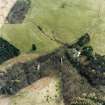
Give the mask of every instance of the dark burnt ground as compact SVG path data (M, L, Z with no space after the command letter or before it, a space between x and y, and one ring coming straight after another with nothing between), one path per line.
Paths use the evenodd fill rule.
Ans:
M86 61L82 63L81 62L80 58L83 57L84 59L84 55L81 55L78 62L78 59L71 58L72 55L66 55L68 54L72 54L68 52L73 50L73 52L76 45L77 44L75 44L70 47L66 46L60 48L51 53L40 57L29 62L23 63L19 63L14 65L6 70L6 72L2 72L2 70L0 70L1 71L0 76L0 90L1 94L8 95L12 95L16 94L19 90L31 84L41 78L47 76L49 71L52 70L58 73L61 77L62 84L61 89L62 90L61 92L64 99L65 105L70 105L71 100L75 97L79 97L80 96L84 93L88 93L87 94L94 92L96 93L100 91L96 89L95 90L95 86L104 85L105 77L104 79L103 72L105 70L100 71L94 68L95 72L94 74L91 63L94 64L89 58L88 60L89 62ZM98 64L98 66L100 66L100 64ZM97 60L99 61L98 57ZM86 65L87 63L88 65L88 66ZM97 65L97 64L96 64L93 66ZM100 55L99 58L101 57ZM77 51L76 49L75 51Z
M54 70L60 77L61 75L61 82L62 80L61 89L62 97L63 95L65 105L70 105L70 103L74 97L76 97L80 96L84 93L86 93L88 94L92 92L96 92L96 90L92 88L92 87L88 82L86 79L87 78L81 77L81 76L78 72L72 65L69 61L65 56L64 54L65 50L64 49L66 48L60 48L60 49L48 55L43 56L37 59L35 59L29 62L23 63L19 63L14 65L6 70L7 71L6 73L2 72L0 74L0 84L1 94L6 95L13 95L17 93L20 89L24 88L29 85L30 85L34 82L41 78L45 77L49 75L50 70ZM40 68L38 71L38 64L40 64ZM61 58L63 59L61 63Z
M31 1L29 0L22 0L20 1L21 0L17 1L15 5L13 7L7 17L7 19L8 23L12 24L16 24L21 23L23 22L26 16L26 14L27 14L31 4Z
M19 63L14 65L6 70L6 73L1 70L0 75L0 90L1 94L10 95L17 93L19 90L31 84L37 80L47 75L47 74L44 72L50 70L55 70L55 71L60 69L60 57L58 54L57 56L55 52L52 53L44 56L43 56L37 59L35 59L29 62L23 63Z

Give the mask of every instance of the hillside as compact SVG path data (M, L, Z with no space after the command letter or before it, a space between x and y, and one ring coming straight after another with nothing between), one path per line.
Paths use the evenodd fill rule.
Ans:
M103 44L105 38L104 35L104 10L105 10L104 7L105 2L104 0L98 1L100 0L80 0L76 1L68 0L42 0L30 0L30 8L29 8L27 13L26 16L22 22L23 23L11 24L5 24L1 29L1 36L8 40L9 41L23 52L29 52L33 43L36 44L37 48L37 51L35 52L42 53L51 52L51 51L59 46L55 41L51 40L54 36L55 37L63 42L66 42L71 43L85 33L88 32L91 34L92 40L91 44L94 46L95 52L96 50L100 53L104 54L105 50L100 47L101 46L105 46ZM100 46L99 43L98 42L100 42Z
M5 40L7 44L1 44L0 51L6 53L1 53L0 59L5 63L0 64L0 105L105 105L105 43L105 28L104 30L105 22L105 0L17 0L16 4L12 8L7 17L4 25L0 29L0 35L1 39ZM11 52L10 48L13 49L17 49L18 53L11 56ZM8 57L7 52L10 52L10 58L2 60L2 57ZM8 44L10 47L9 49Z
M73 65L65 54L66 48L62 47L51 53L47 55L39 57L34 55L26 55L20 56L9 61L0 66L0 70L3 74L3 76L5 72L4 80L3 77L0 82L1 86L4 86L2 87L0 92L5 97L0 97L0 102L4 103L4 102L8 105L24 105L22 104L31 105L81 105L104 105L105 103L105 89L103 84L101 84L101 81L105 81L105 78L102 79L104 80L98 79L98 73L100 74L99 76L104 73L102 71L98 72L97 71L96 69L93 73L93 71L89 69L90 71L91 72L86 72L87 75L94 75L96 72L97 80L92 77L93 81L97 82L96 83L95 85L91 83L85 75L81 75L78 69ZM40 64L40 69L36 69L38 64ZM60 61L61 57L63 57L63 62ZM34 59L29 59L29 56L33 58ZM24 57L26 57L24 59L20 59ZM9 79L5 79L5 76L7 78ZM15 61L15 63L12 62Z

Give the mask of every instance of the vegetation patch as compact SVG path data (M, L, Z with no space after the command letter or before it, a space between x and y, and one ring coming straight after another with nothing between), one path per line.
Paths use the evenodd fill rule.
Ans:
M18 49L7 41L5 39L1 38L0 39L0 63L2 63L7 60L19 55L20 54L20 50Z
M70 47L72 48L67 49L66 54L66 55L69 60L73 65L82 75L86 77L91 84L96 85L105 85L105 57L100 55L96 53L94 55L93 50L94 49L90 46L86 46L86 44L88 44L90 40L90 38L89 34L86 33L85 35L80 38L77 42L77 43L74 44Z

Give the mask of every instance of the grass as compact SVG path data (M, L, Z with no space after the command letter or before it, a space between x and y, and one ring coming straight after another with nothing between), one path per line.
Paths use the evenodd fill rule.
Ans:
M49 37L55 36L58 39L64 42L71 43L73 42L86 32L87 32L91 33L91 37L92 39L91 44L94 48L94 50L100 53L104 54L105 52L105 48L103 48L104 44L105 37L104 32L104 25L105 27L104 20L104 1L94 0L76 0L78 1L68 0L31 0L31 7L28 12L24 21L22 24L6 24L1 28L0 32L2 37L3 37L13 44L14 45L22 51L20 52L28 52L31 50L32 44L36 44L37 48L36 53L42 54L51 52L52 51L56 48L60 46L59 44L49 39ZM43 28L44 32L49 36L46 37L37 27L37 25ZM62 9L62 5L66 5L63 7ZM97 42L100 41L100 44ZM101 33L101 38L100 36Z
M5 63L2 68L6 65L12 64L10 62L23 62L32 58L39 56L39 54L42 54L51 52L55 49L60 46L59 44L49 39L49 37L55 36L58 39L64 42L71 43L78 39L78 38L86 32L89 32L91 35L91 43L90 43L93 47L95 52L97 52L101 54L105 54L105 47L104 43L105 39L105 28L104 30L105 24L105 15L104 11L105 9L104 5L105 1L104 0L98 1L100 0L31 0L31 7L23 23L21 24L6 24L2 27L0 31L1 37L5 38L6 39L11 43L21 50L21 52L30 52L33 42L37 47L37 49L35 53L38 53L38 55L28 55L28 57L23 55L22 57L22 55L18 58L12 59L12 60ZM11 105L23 105L24 103L28 105L32 102L32 105L36 102L38 96L37 95L39 94L30 91L26 89L26 91L25 89L22 94L20 91L15 97L11 97L12 102ZM49 35L46 37L37 27L37 25L41 26L46 34ZM65 8L61 8L63 4L65 4ZM56 92L56 86L55 84L55 88L48 88L51 89L55 89ZM39 95L40 95L40 97L43 92L43 90ZM50 103L42 103L46 105Z

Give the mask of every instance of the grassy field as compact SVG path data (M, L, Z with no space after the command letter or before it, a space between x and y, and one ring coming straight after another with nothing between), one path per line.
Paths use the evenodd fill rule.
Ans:
M100 53L104 54L105 52L105 48L103 48L105 37L104 32L104 28L105 24L104 23L104 12L105 8L104 7L105 1L103 0L100 1L98 0L53 0L31 0L31 7L28 12L24 21L22 24L6 24L1 28L0 32L2 37L3 37L9 41L23 52L29 52L33 43L36 44L37 48L36 52L39 53L45 53L53 51L55 48L59 47L59 44L54 41L53 41L48 37L52 37L54 36L61 41L71 43L86 32L89 32L91 35L92 40L91 44L93 45L94 49ZM39 26L43 29L44 33L44 34L39 30L37 26ZM100 40L100 44L99 42Z

